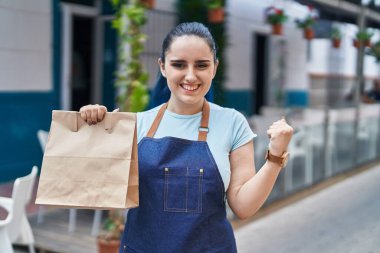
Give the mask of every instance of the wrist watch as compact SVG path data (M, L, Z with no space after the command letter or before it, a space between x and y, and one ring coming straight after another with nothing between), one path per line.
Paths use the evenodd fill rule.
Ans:
M288 161L289 155L290 155L289 153L285 151L281 156L276 156L270 153L269 148L266 153L265 159L269 161L273 162L281 166L281 168L285 167Z

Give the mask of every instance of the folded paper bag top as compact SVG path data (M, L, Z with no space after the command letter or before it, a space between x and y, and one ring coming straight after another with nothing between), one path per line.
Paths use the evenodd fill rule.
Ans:
M136 113L113 112L106 113L104 119L95 125L90 126L81 119L79 112L63 111L53 111L51 125L48 139L45 149L37 193L36 204L40 204L74 208L107 209L115 209L132 208L138 206L138 170L136 124Z

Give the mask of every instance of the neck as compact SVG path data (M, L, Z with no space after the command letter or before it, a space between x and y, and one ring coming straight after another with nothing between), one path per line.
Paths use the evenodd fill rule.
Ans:
M172 112L177 114L184 115L190 115L195 114L202 111L204 100L205 99L202 99L198 102L194 104L187 104L180 101L172 97L169 100L167 109Z

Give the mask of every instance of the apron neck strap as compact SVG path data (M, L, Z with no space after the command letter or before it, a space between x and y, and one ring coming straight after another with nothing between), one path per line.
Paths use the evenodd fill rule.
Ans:
M200 126L198 130L199 131L198 136L198 141L206 141L208 132L209 130L208 126L209 120L210 107L208 102L207 102L205 98L202 110L202 115L201 122ZM158 113L151 126L146 136L147 137L153 138L154 135L157 130L160 123L162 119L166 109L167 109L168 103L164 103L166 104L163 104Z

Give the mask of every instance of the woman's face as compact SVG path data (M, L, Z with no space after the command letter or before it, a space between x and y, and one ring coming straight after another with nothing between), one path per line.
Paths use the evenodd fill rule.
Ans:
M173 41L165 55L165 63L159 60L160 67L162 75L166 77L169 88L171 92L171 96L170 101L176 106L187 106L191 105L198 106L203 103L203 98L210 88L211 82L215 75L217 67L217 63L214 62L214 55L206 41L198 36L191 35L178 37Z

